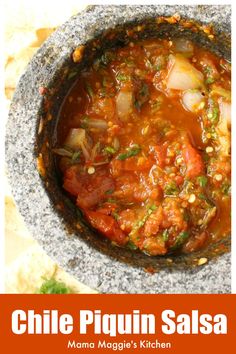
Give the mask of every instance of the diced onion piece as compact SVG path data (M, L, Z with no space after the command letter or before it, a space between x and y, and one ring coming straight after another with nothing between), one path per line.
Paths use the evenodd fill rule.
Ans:
M68 134L64 144L73 150L75 150L80 149L82 140L83 141L86 140L86 132L85 130L81 128L76 128L78 129L70 129L69 133Z
M188 59L182 56L177 54L178 55L171 55L169 65L170 63L170 68L167 79L167 88L170 89L183 90L194 89L202 87L204 78L202 73L195 68L188 60Z
M218 102L219 103L220 115L221 120L226 122L228 129L231 125L231 103L221 99L219 99Z
M88 136L85 130L86 129L78 128L73 128L75 129L70 129L69 134L68 134L64 144L68 147L75 151L81 149L83 153L86 160L86 161L90 159L91 144Z
M175 52L177 52L192 55L194 50L193 43L189 40L185 38L177 38L173 40L173 44L172 47Z
M121 121L127 121L128 117L128 115L132 112L133 106L133 95L131 91L127 91L121 90L116 97L116 108L118 116L119 117Z
M94 128L98 129L105 130L108 128L107 122L105 120L99 119L94 119L90 118L86 121L86 126L87 124L88 128Z
M217 126L216 130L219 136L220 151L223 156L228 156L230 149L230 134L229 129L231 122L231 103L225 101L221 99L218 100L220 112L220 120Z
M203 102L204 102L204 98L201 92L197 90L186 90L188 91L184 91L183 94L182 99L184 107L189 111L195 113L197 112L202 101Z

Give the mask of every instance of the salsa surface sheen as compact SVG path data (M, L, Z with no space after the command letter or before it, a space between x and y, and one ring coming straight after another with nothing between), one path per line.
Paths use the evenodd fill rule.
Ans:
M148 40L132 43L125 47L107 51L88 69L80 73L76 82L68 94L62 105L58 126L58 142L54 151L58 158L58 164L63 177L63 187L69 194L74 202L83 212L85 217L94 228L117 245L140 250L150 255L163 255L175 252L189 253L197 250L228 235L230 231L230 129L230 67L229 63L183 38L171 40Z

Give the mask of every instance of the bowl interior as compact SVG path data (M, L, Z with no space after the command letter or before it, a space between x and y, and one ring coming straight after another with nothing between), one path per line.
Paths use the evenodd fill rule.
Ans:
M162 38L185 37L190 39L197 44L206 48L225 59L230 60L230 35L223 33L213 32L213 28L185 19L178 20L162 17L158 18L149 18L142 22L131 22L108 29L104 32L95 34L94 38L85 44L84 54L80 63L74 63L71 57L65 57L64 63L56 71L42 98L40 117L37 123L35 146L35 155L40 163L40 170L43 183L55 210L60 216L62 221L67 227L68 236L78 237L103 253L132 265L156 270L165 267L174 267L179 268L196 265L199 257L206 257L210 259L228 251L230 247L230 236L214 244L209 245L206 249L187 255L174 255L150 257L140 252L121 248L113 245L89 226L84 219L82 213L75 206L62 188L62 181L57 169L55 159L51 149L56 145L57 136L56 131L61 104L80 71L88 66L107 49L121 47L132 41L149 38Z

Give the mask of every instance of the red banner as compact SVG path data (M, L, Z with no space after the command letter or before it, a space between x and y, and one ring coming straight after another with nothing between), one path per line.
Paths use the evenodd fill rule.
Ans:
M135 353L144 352L152 353L161 352L188 354L201 353L225 353L230 354L234 352L234 346L236 330L236 295L32 295L0 295L0 328L1 352L7 354L66 353L78 351L84 353L108 353L116 352L127 353L131 351Z

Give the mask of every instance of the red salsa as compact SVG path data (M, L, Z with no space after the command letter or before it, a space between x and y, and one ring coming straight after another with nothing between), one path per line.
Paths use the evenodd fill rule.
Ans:
M200 249L229 235L230 229L230 119L231 112L230 83L230 63L182 37L171 40L143 40L118 49L108 50L87 69L81 72L62 105L58 127L58 146L54 149L63 178L63 187L92 227L116 245L140 250L149 255L164 255L175 252L189 253Z

